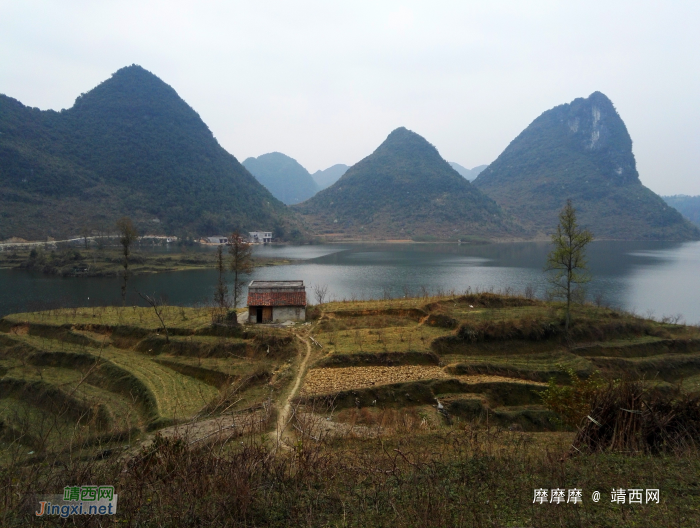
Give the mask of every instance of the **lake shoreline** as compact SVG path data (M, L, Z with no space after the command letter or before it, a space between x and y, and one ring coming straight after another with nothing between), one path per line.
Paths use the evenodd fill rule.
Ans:
M111 278L123 276L123 257L119 251L113 248L80 250L76 248L66 248L68 249L48 251L34 249L0 253L0 268L39 273L44 275L71 278ZM129 257L129 275L136 276L172 272L212 269L216 268L216 253L212 251L165 253L155 253L138 249ZM289 264L293 261L287 258L253 258L253 267L277 266ZM228 255L224 254L225 263Z
M377 299L401 297L421 292L478 291L533 291L538 298L546 297L546 279L543 269L550 246L544 242L479 244L390 243L256 246L253 255L259 265L245 278L244 293L250 280L303 280L307 288L307 301L315 302L314 286L328 285L328 299ZM593 281L587 285L587 298L642 314L650 313L655 317L683 315L689 323L696 324L700 319L700 285L695 278L700 261L700 243L638 242L617 242L595 241L589 246L588 257ZM115 275L95 277L80 276L79 280L30 270L0 269L0 315L59 306L120 302L121 277ZM171 303L183 306L193 306L212 301L219 275L213 265L178 265L179 248L155 248L153 258L173 258L155 272L147 270L134 274L129 282L128 305L140 305L142 301L131 290L167 295ZM216 252L191 247L184 257L214 259ZM230 292L232 276L227 272L224 276ZM166 269L180 273L165 273Z

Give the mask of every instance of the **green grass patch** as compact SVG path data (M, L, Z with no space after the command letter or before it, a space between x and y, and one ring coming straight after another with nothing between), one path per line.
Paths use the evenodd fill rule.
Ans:
M152 335L141 341L136 345L135 350L148 355L166 354L180 356L203 357L218 357L222 358L235 357L246 357L250 342L242 339L232 338L209 337L205 336L170 337L167 343L164 335Z
M592 364L606 374L621 377L654 380L660 380L668 382L676 382L700 374L700 354L695 353L691 354L668 354L661 356L634 358L612 357L590 357Z
M562 383L568 381L566 374L561 371L560 367L567 369L571 368L581 376L586 377L593 371L593 364L586 359L565 351L557 351L557 352L532 354L517 356L468 356L456 355L442 356L441 358L447 365L447 371L458 375L473 374L484 374L499 375L545 382L553 377Z
M132 307L99 307L67 308L36 312L30 312L9 315L3 318L10 323L17 324L29 323L55 326L59 326L67 324L88 327L92 325L97 327L104 326L110 329L121 326L140 328L150 331L157 331L161 326L160 322L153 309L145 307ZM212 313L211 308L191 307L165 306L162 314L167 327L193 330L211 325L212 319Z
M132 400L145 420L150 421L161 419L184 419L190 417L218 394L216 388L197 379L189 377L157 364L148 357L133 351L110 347L97 350L90 348L29 335L14 336L17 341L25 342L38 350L33 356L36 361L46 364L69 366L85 371L93 364L97 365L89 374L87 382L115 393ZM50 351L52 346L59 349Z
M217 396L218 392L216 388L190 376L186 376L163 366L135 352L116 349L105 349L104 357L142 382L154 396L157 403L158 414L161 418L170 419L186 419L195 414L213 398Z
M328 353L345 354L394 352L431 352L431 343L435 338L450 335L451 330L441 328L414 324L414 326L378 328L373 329L363 328L357 328L353 330L345 330L320 334L317 338Z
M86 424L91 424L100 429L108 428L112 419L105 405L85 399L78 398L73 394L65 391L44 380L33 380L14 378L6 375L0 381L0 398L10 398L30 404L49 413L63 418L74 423L82 422Z
M635 338L616 340L576 347L570 351L579 355L590 357L619 357L630 358L655 356L667 354L690 353L700 352L700 339L686 339L682 338L672 339L667 339L651 336L643 336Z
M234 381L235 378L220 371L204 368L199 366L191 365L168 359L162 358L157 358L153 360L159 364L187 376L189 376L220 389Z

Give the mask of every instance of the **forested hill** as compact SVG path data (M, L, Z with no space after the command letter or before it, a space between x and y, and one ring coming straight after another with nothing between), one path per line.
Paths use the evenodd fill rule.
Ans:
M319 170L312 174L312 176L318 185L320 189L325 189L334 183L346 172L349 167L344 164L336 164L324 170Z
M654 239L683 240L700 238L700 231L640 182L632 149L632 141L624 123L611 102L603 93L595 92L586 99L580 98L547 111L532 122L474 182L477 187L491 197L505 210L517 218L528 230L530 235L544 235L553 231L558 222L558 214L568 198L572 199L579 214L579 223L591 229L598 238L646 240Z
M29 239L70 236L83 230L109 230L119 216L131 216L142 232L199 235L226 233L235 228L273 230L277 239L301 235L299 224L292 213L269 193L235 158L220 146L198 114L180 98L174 89L143 68L133 65L118 71L94 89L78 97L72 108L58 112L30 108L7 96L0 95L0 233L0 239L17 236Z
M263 185L278 199L288 205L299 203L311 197L319 190L319 186L306 169L295 160L287 155L277 152L273 152L256 157L247 158L242 165L251 172L256 178Z
M697 226L700 227L700 196L675 195L673 196L664 196L662 197L666 203L673 207L677 210L684 216Z
M497 237L512 236L521 233L520 229L506 218L495 202L486 196L456 172L424 138L404 128L400 128L393 131L373 153L353 166L334 184L305 202L294 207L304 215L318 234L334 234L340 238L409 239L467 239L475 237Z

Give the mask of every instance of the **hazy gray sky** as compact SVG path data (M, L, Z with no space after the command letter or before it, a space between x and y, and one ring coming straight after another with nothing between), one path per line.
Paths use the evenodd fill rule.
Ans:
M353 164L372 152L394 127L405 126L426 137L446 159L469 167L493 161L515 136L544 110L600 90L611 98L631 133L642 183L661 194L700 194L700 30L700 3L687 1L453 1L396 2L390 1L238 1L212 2L104 0L75 1L0 0L0 92L42 109L69 108L80 93L88 91L123 66L138 63L171 85L202 117L222 145L240 160L275 150L292 156L312 172L337 163Z

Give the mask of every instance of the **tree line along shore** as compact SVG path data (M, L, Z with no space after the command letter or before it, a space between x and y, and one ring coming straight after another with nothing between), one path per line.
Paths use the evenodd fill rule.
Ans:
M45 249L41 247L29 249L16 249L0 252L0 268L25 270L66 277L112 277L120 275L123 271L123 256L121 250L115 246L100 248L91 247L87 249L72 247ZM136 275L163 272L216 268L216 251L194 251L186 246L179 246L167 253L136 245L135 250L129 258L129 272ZM288 264L290 260L277 258L253 257L253 265L257 267Z

